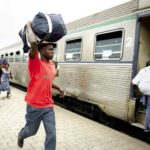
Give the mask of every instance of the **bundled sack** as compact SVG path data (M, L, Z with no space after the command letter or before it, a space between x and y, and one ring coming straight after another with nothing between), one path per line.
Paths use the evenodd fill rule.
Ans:
M19 32L19 36L20 36L23 43L23 49L24 53L26 53L30 50L30 46L28 42L27 43L27 39L26 35L27 31L26 24L23 29Z
M150 80L146 80L148 81L145 80L141 81L138 85L138 87L140 91L143 95L147 95L150 96Z
M140 91L143 95L149 95L150 97L150 66L149 66L147 67L146 67L140 70L140 71L135 77L132 81L133 84L137 85Z
M56 42L62 38L67 32L66 27L62 18L60 14L44 14L40 12L34 17L34 18L32 22L32 27L33 31L37 37L38 42L41 43L44 41L51 42ZM30 48L29 45L27 41L26 32L26 25L19 33L20 36L24 44L23 49L26 53Z

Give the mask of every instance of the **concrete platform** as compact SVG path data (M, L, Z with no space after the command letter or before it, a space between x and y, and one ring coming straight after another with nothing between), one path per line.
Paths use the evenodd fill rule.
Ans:
M57 135L57 146L56 150L150 150L150 145L134 138L122 133L90 120L79 115L64 109L58 106L55 106L56 123ZM24 115L25 115L26 104L24 101L25 92L19 90L11 87L12 93L12 97L9 99L6 98L6 92L1 93L0 98L0 150L18 150L17 145L17 137L18 133L25 123ZM36 135L25 140L24 146L22 150L44 150L44 146L45 132L42 123L39 130Z

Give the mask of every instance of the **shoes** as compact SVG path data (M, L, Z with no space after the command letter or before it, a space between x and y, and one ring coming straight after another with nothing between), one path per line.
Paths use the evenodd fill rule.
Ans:
M7 93L7 98L10 99L10 93Z
M18 142L17 143L20 148L22 148L24 144L24 139L23 139L18 136Z

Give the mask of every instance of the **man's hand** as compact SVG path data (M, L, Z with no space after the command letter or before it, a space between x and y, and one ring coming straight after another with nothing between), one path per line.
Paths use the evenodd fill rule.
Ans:
M31 21L28 21L26 25L31 27L32 23Z

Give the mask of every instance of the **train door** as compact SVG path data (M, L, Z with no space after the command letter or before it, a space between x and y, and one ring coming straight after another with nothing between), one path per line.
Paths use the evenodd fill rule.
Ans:
M140 17L138 22L140 26L139 31L138 45L137 56L136 66L137 74L138 72L138 71L146 66L146 62L149 61L150 61L150 15L146 17ZM135 87L134 94L136 98L136 105L135 122L138 124L142 125L144 127L145 116L146 112L146 105L143 104L140 100L142 95L139 91L137 87L136 89Z

